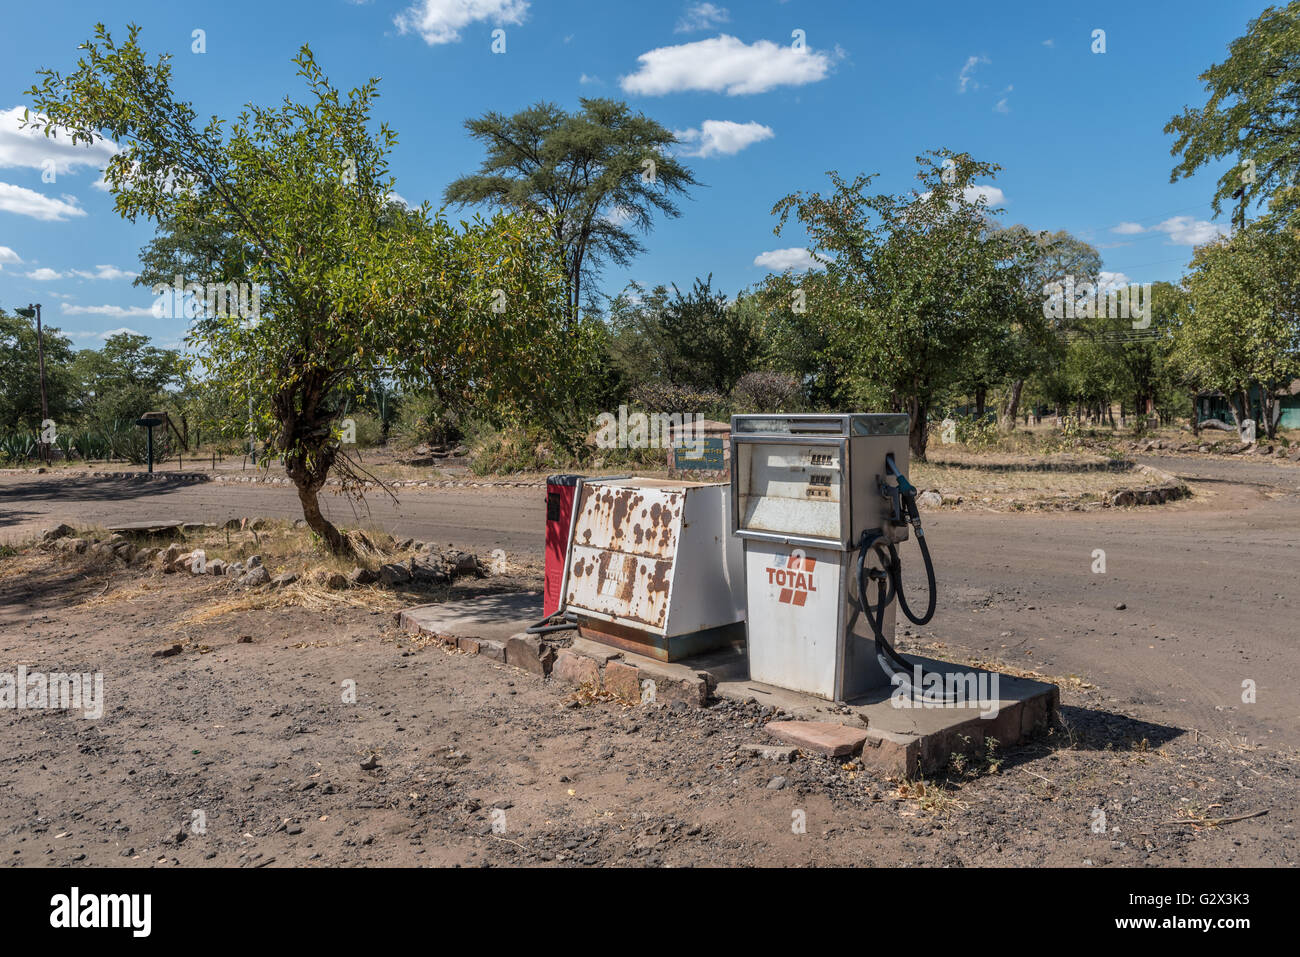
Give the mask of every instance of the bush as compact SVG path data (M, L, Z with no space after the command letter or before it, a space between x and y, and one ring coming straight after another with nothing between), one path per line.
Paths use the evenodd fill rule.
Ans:
M732 392L732 411L736 413L764 413L787 412L798 405L799 395L799 383L793 376L773 371L760 370L747 373L740 378Z
M725 398L714 390L663 383L645 383L633 389L631 398L648 411L672 414L701 414L708 418L726 418L729 414Z

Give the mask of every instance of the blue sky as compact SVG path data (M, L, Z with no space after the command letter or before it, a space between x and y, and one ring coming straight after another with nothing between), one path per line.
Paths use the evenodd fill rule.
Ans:
M0 43L0 306L42 302L44 316L82 347L96 347L107 333L124 328L179 346L184 324L151 316L149 291L129 285L153 226L119 219L109 194L95 186L104 159L25 137L15 126L38 67L73 67L77 48L101 18L116 35L137 21L146 51L174 53L174 86L199 112L230 117L246 102L271 102L303 91L289 59L307 41L335 84L345 89L373 75L382 78L378 115L400 134L392 164L401 197L438 206L446 183L477 168L482 152L464 133L462 121L488 110L511 112L544 98L573 109L581 96L616 96L684 136L688 161L701 183L675 220L659 220L630 270L606 269L601 287L613 293L629 280L685 285L706 272L730 295L760 280L770 268L799 260L803 236L793 229L774 237L771 205L789 191L825 188L825 170L879 173L882 190L910 189L918 153L942 146L1002 165L993 196L1006 222L1072 232L1099 247L1107 270L1139 283L1179 278L1194 246L1227 225L1208 206L1218 168L1173 185L1165 122L1184 107L1205 102L1198 73L1226 57L1226 47L1267 4L1256 2L927 3L923 5L797 0L626 3L595 0L226 0L222 2L46 2L7 5ZM192 53L193 31L202 29L206 53ZM496 28L505 30L505 52L491 51ZM1093 53L1095 30L1105 30L1105 53ZM805 50L794 53L794 31L802 31Z

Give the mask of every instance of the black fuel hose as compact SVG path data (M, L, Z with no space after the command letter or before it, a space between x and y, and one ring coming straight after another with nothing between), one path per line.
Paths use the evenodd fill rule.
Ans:
M937 604L936 581L932 558L926 541L916 501L916 488L900 473L891 454L886 457L886 468L895 475L901 500L902 518L914 528L917 542L920 549L927 580L928 596L927 607L923 616L917 616L907 603L902 580L901 565L896 547L892 541L888 542L890 561L888 567L901 610L912 623L919 625L927 624L933 617Z
M863 532L858 553L857 572L859 603L874 635L878 663L886 674L890 675L896 685L905 685L913 699L927 699L927 693L912 680L913 670L919 667L901 656L884 636L883 630L884 614L890 600L896 595L902 600L894 567L898 559L892 544L884 541L883 533L878 528ZM891 558L887 561L881 555L884 568L873 576L877 584L877 601L874 614L867 600L867 588L866 557L869 550L878 550L882 544L887 545ZM955 691L929 692L928 700L956 701ZM936 674L938 688L943 688L945 683L941 675L921 669L922 682L930 674ZM932 565L929 572L933 583Z

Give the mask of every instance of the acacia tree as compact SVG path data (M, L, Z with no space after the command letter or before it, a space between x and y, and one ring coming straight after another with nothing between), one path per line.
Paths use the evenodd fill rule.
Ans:
M685 194L688 186L698 185L690 170L669 152L678 140L671 131L621 102L602 98L581 98L579 111L569 113L553 103L540 102L509 117L492 111L464 123L471 136L483 144L487 153L478 173L459 178L446 187L445 201L461 205L492 204L536 216L546 223L565 258L570 322L576 322L584 286L604 261L626 266L644 248L633 231L649 232L655 210L673 218L681 214L673 198Z
M1216 216L1225 202L1240 200L1243 221L1246 207L1256 205L1265 209L1269 226L1300 227L1300 1L1281 7L1269 7L1248 25L1246 34L1230 43L1228 60L1211 66L1199 76L1210 96L1202 108L1185 107L1183 113L1168 120L1164 132L1178 136L1170 152L1182 159L1171 172L1171 182L1192 176L1199 168L1228 156L1239 161L1221 173L1212 202Z
M309 92L302 103L286 98L276 107L249 105L230 123L214 116L200 128L194 108L172 94L170 56L148 59L134 24L120 45L100 23L72 73L42 70L31 94L38 113L23 118L47 134L67 130L76 144L108 138L122 145L104 175L123 217L193 225L197 235L231 239L211 243L206 265L224 272L184 277L200 283L250 282L261 294L257 315L207 308L194 317L188 333L208 376L232 397L249 396L259 429L268 432L296 487L308 526L335 552L350 552L350 542L321 512L318 495L332 471L341 477L344 489L358 493L366 476L344 444L335 420L340 409L381 375L413 383L435 377L447 388L472 391L486 401L546 402L553 389L564 391L556 355L578 349L556 331L563 314L564 273L550 239L526 218L502 215L453 227L440 215L431 220L428 209L394 211L387 157L397 138L386 124L371 132L371 114L379 82L373 79L343 95L331 85L305 45L294 60Z
M854 399L906 411L911 418L909 442L914 457L924 461L928 439L927 414L935 399L951 389L987 344L997 339L1024 307L1019 278L1025 251L1014 235L992 229L986 195L973 181L991 179L1000 167L943 150L917 157L920 188L909 195L867 194L873 176L861 175L848 182L835 172L829 174L835 189L831 195L793 193L778 202L772 212L779 216L777 234L793 214L809 233L811 251L826 263L826 279L811 284L817 298L804 297L808 313L843 316L830 333L851 363L849 378Z

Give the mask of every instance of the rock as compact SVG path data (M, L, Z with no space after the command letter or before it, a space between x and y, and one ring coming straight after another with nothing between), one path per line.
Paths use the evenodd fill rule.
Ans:
M784 776L775 776L767 783L767 789L774 790L778 790L782 789L786 786L787 780Z
M351 585L358 586L363 586L373 584L379 580L377 575L373 570L363 567L355 567L346 578Z
M53 541L73 535L75 530L69 525L62 523L54 527L45 531L42 535L41 542L48 542Z
M379 763L377 755L372 753L360 762L360 768L363 770L373 770L377 768Z
M408 563L410 577L415 581L420 583L443 584L448 584L452 581L452 577L440 563L436 564L425 559L413 557Z
M1126 610L1127 608L1126 603L1120 602L1115 605L1115 610Z
M389 563L381 566L379 570L380 581L387 587L394 587L409 583L412 577L410 569L399 563Z
M77 538L66 538L58 540L58 546L61 550L73 552L77 554L84 554L87 550L90 544L85 539Z
M550 674L556 657L555 650L544 644L539 636L522 632L511 636L506 643L506 663L511 666L520 668L544 677Z
M183 650L181 644L176 643L154 652L151 657L160 658L171 657L180 654Z
M798 750L793 747L784 747L750 743L742 745L739 750L743 753L754 755L763 759L780 763L788 763L794 761Z
M228 566L224 560L218 559L214 559L206 563L205 573L212 576L220 577L226 575Z
M247 566L250 570L254 568L261 567L263 564L263 560L260 554L251 555L247 560Z
M295 573L289 572L285 572L269 580L273 589L279 589L290 586L297 581L299 576ZM251 575L265 570L261 565L256 568L250 569L248 574Z
M917 500L919 505L929 508L938 507L943 504L943 497L939 492L932 490L927 490L919 495Z
M107 542L96 542L88 547L88 556L111 561L116 557L112 547Z
M257 587L266 584L271 581L270 575L266 568L259 566L248 571L240 578L238 584L243 587Z
M474 554L465 552L458 552L451 557L452 573L457 576L472 575L476 577L486 577L486 571L482 567Z
M339 572L330 572L325 579L325 586L330 590L345 590L349 584L347 576Z
M831 757L847 757L860 752L868 736L865 730L830 722L788 721L771 721L764 727L766 732L784 743Z

